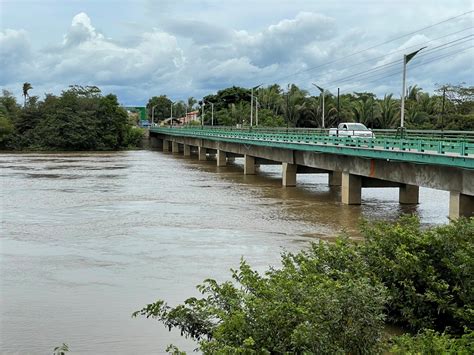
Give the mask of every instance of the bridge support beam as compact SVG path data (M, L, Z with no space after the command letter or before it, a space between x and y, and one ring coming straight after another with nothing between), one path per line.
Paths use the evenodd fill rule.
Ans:
M457 192L450 192L449 207L449 217L452 219L457 219L461 217L474 217L474 196L467 195Z
M415 185L403 184L399 189L399 203L402 204L418 204L419 202L419 187Z
M244 175L254 175L255 173L255 157L251 156L250 156L246 154L244 157Z
M173 140L171 144L172 146L172 153L179 153L179 147L178 142L174 141Z
M169 152L169 141L167 140L163 140L163 152Z
M207 149L201 146L199 146L198 149L198 160L200 161L204 161L206 160L207 150Z
M285 163L282 163L282 186L285 187L291 187L296 186L297 167L299 167L295 164Z
M342 182L342 172L340 171L333 171L328 174L328 185L331 186L341 186Z
M227 161L226 156L226 152L221 150L217 150L216 159L218 168L219 167L227 166L226 165Z
M361 176L351 174L346 172L342 172L342 203L352 205L361 205L361 197L362 181Z
M191 146L186 144L184 144L183 147L183 154L186 158L187 157L191 156Z

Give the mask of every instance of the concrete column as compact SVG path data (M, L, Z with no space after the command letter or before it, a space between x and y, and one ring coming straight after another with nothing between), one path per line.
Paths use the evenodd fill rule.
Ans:
M191 149L190 145L184 144L183 148L183 152L184 156L188 157L191 156Z
M341 186L342 182L342 172L340 171L333 171L328 174L328 185L331 186Z
M345 204L349 204L349 205L353 204L357 205L361 203L361 177L356 175L350 174L342 171L342 203Z
M179 146L177 142L173 141L172 142L172 153L179 153Z
M167 140L163 140L163 152L169 152L169 141Z
M402 185L399 189L399 203L402 204L418 204L419 202L419 187L415 185L414 185L404 184L406 185Z
M162 144L158 138L154 136L150 136L149 139L150 143L150 147L153 148L158 148L160 147L160 143Z
M289 187L296 186L297 164L282 163L282 186L287 187Z
M474 217L474 196L467 195L457 192L450 192L449 209L449 217L452 219L457 219L461 217Z
M198 160L203 161L207 160L206 159L207 149L203 147L199 146L198 149Z
M217 166L219 167L226 166L227 161L226 160L226 152L221 150L217 150L216 161L217 159Z
M245 155L244 158L244 174L247 175L254 175L255 173L255 157L247 155Z

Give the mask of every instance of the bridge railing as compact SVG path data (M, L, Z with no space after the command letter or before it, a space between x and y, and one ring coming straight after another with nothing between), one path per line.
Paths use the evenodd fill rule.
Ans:
M243 132L247 131L263 133L294 134L305 134L321 136L329 136L329 129L315 128L297 128L275 127L252 127L246 126L242 127L230 126L202 126L190 125L188 126L173 126L173 128L190 129L210 129L224 131L238 131ZM468 143L474 143L474 131L462 131L448 130L444 131L438 130L416 130L408 129L404 131L404 139L413 139L453 141L464 141ZM373 129L372 131L376 137L400 139L400 132L396 129Z
M269 142L278 143L293 143L311 145L327 145L374 149L377 150L392 150L408 152L417 152L421 153L468 157L470 155L474 155L474 143L463 138L436 139L435 137L421 137L416 135L406 136L402 139L395 136L382 136L376 133L375 138L349 137L335 136L329 135L327 130L315 129L274 129L264 129L260 128L244 129L232 127L214 126L187 126L182 127L155 127L151 129L163 133L197 137L211 137L222 139L227 138L232 140Z

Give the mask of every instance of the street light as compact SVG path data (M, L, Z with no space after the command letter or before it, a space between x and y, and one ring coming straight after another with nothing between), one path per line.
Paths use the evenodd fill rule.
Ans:
M211 102L203 99L203 106L204 108L204 103L206 102L210 104L211 106L211 124L213 127L214 123L214 103Z
M151 125L153 128L154 122L154 112L155 108L159 105L155 105L153 106L152 107L152 118Z
M258 113L259 103L257 97L255 97L256 109L256 125L258 128Z
M405 100L406 80L406 67L408 62L419 52L426 47L422 47L416 51L404 56L403 61L403 79L402 90L401 111L401 126L400 126L403 130L404 126L404 114Z
M173 107L174 103L172 101L170 107L171 107L170 114L170 126L174 125L173 124Z
M250 124L251 128L253 124L253 94L254 90L255 90L264 84L260 84L256 86L251 89L251 113Z
M322 127L324 130L325 126L325 90L319 86L314 83L311 84L316 87L320 90L320 91L322 95Z

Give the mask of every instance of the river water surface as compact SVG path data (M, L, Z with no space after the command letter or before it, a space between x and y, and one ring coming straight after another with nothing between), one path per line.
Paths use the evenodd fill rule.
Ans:
M0 154L0 217L0 353L47 354L64 341L74 353L119 354L160 354L172 342L185 350L193 350L194 344L181 338L177 332L171 333L156 321L131 317L132 312L160 298L174 305L190 296L198 296L195 285L209 277L222 281L229 278L229 268L238 266L241 256L261 272L271 265L278 266L281 251L296 251L321 238L330 238L344 230L356 236L357 222L362 217L370 219L394 219L404 213L417 213L424 224L447 223L448 192L420 189L421 205L400 207L397 189L363 189L363 206L345 206L340 203L340 188L327 186L325 175L299 175L297 188L281 188L280 168L273 166L263 167L257 176L243 176L241 160L223 168L217 168L213 161L201 162L191 158L151 151L129 151L112 153Z

